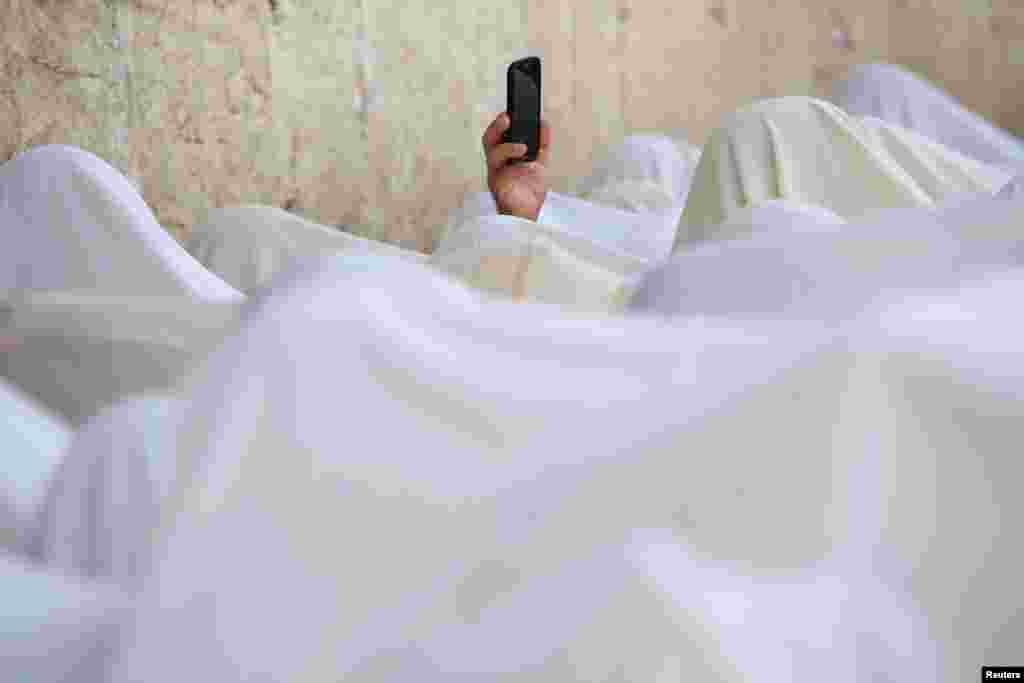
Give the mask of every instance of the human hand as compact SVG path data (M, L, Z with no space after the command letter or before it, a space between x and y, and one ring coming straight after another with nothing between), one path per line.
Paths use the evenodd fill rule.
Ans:
M488 169L487 179L488 187L497 205L499 214L510 215L536 221L548 191L547 170L551 132L547 123L542 120L540 130L540 141L537 158L534 162L508 163L526 154L527 145L519 143L501 143L502 136L511 124L508 113L500 113L483 133L482 142Z

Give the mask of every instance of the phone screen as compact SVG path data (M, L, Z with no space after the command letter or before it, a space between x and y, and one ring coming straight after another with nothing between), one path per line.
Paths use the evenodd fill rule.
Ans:
M504 135L504 142L517 142L526 144L528 148L527 154L518 161L532 161L536 159L539 147L541 112L541 63L538 57L529 57L515 62L509 65L507 83L508 98L507 111L511 120L511 125Z

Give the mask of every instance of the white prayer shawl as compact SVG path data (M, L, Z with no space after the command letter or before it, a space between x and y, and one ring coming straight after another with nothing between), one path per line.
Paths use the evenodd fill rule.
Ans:
M677 143L667 136L655 134L637 134L627 136L621 143L610 150L607 156L599 161L589 176L581 182L578 189L581 198L619 208L636 211L654 210L662 211L685 203L696 164L694 154L684 155Z
M997 192L996 196L1001 199L1024 199L1024 174L1017 174Z
M598 163L579 188L581 195L597 192L606 193L612 208L629 211L652 210L647 206L639 206L648 195L661 206L667 196L672 198L670 205L678 210L685 203L694 170L700 157L700 148L680 137L670 137L654 134L628 136L606 159ZM448 222L442 236L465 222L484 216L497 214L497 208L490 192L471 192L466 194L461 204L450 212ZM549 191L547 204L555 203L557 213L563 205L592 213L608 205L587 196L575 197ZM588 198L599 206L580 209ZM637 192L636 198L628 191L635 188ZM621 182L625 190L620 192L617 188ZM667 210L667 205L657 211ZM673 145L674 149L668 147L666 143Z
M834 83L831 100L854 116L877 118L925 136L974 159L998 166L1019 167L1024 161L1024 142L971 111L949 94L923 78L900 66L876 63L853 67L844 78Z
M1005 171L971 160L922 136L876 119L856 119L826 102L796 97L759 102L734 114L712 136L698 166L694 185L681 218L679 204L658 212L623 211L550 191L536 225L496 216L493 201L485 194L470 195L461 210L454 213L429 262L489 292L594 311L619 311L645 270L662 262L673 243L677 251L700 241L729 239L788 222L807 213L827 223L856 217L883 207L930 207L959 195L992 194L1010 179ZM357 239L267 206L215 211L205 226L198 227L192 249L212 269L249 291L298 259L349 246ZM682 156L672 140L663 136L631 136L592 177L594 183L654 183L681 197L689 181L679 170ZM427 257L382 245L378 250L420 262ZM370 250L375 243L365 241L355 248Z
M161 504L176 474L174 455L174 438L184 405L180 399L168 396L151 395L123 400L85 422L76 432L66 456L53 474L26 538L24 547L28 556L42 565L87 578L133 587L148 568L154 534L159 524Z
M239 301L242 295L198 264L159 224L136 188L118 171L91 153L69 146L49 145L30 149L0 166L0 223L4 247L0 254L0 294L9 290L88 289L112 293L181 296L218 301Z
M630 212L549 191L537 222L489 213L482 199L466 204L460 218L452 221L429 260L431 264L483 290L513 298L555 303L577 310L610 312L620 310L628 298L633 282L651 267L665 259L671 251L681 208L677 206L661 212Z
M466 192L461 204L450 211L445 227L440 233L437 241L439 245L443 243L447 235L460 227L463 223L472 221L484 216L498 215L497 206L490 192L486 191ZM552 193L550 191L548 195L550 197Z
M1024 212L1024 203L980 198L952 202L936 209L893 209L876 211L851 224L809 214L791 213L762 205L749 210L750 230L735 230L741 237L726 241L712 241L682 252L640 277L629 305L630 311L687 317L692 315L790 317L830 320L845 320L878 299L908 289L947 287L984 273L1024 264L1024 239L1018 227Z
M225 336L234 332L242 302L225 300L207 300L183 296L131 296L80 291L72 292L15 292L0 302L0 334L11 342L13 347L0 354L0 375L70 423L76 425L122 397L140 393L168 389Z
M653 320L572 318L543 306L493 302L419 267L363 257L347 259L279 288L195 378L177 443L183 486L170 502L167 546L161 550L115 667L112 682L194 680L439 681L462 677L531 681L648 680L813 681L826 669L836 681L864 681L875 673L953 682L975 675L979 661L1011 661L1024 635L1015 588L1022 569L1017 431L1024 413L1021 328L1005 307L1024 296L1021 275L898 305L833 333L814 323L693 318L670 328Z
M0 381L0 452L3 456L3 471L0 477L0 552L21 552L36 509L43 499L50 478L64 456L72 435L67 424L7 382Z
M698 162L701 154L701 147L692 143L690 139L688 131L681 129L677 129L664 132L676 145L685 160L689 162L693 167Z
M661 186L650 181L636 180L621 180L600 186L582 195L583 198L596 204L636 212L665 211L677 206L681 207L682 203L668 195Z
M793 224L830 226L888 207L931 207L944 205L959 197L993 194L1011 177L1006 171L969 159L920 135L872 118L857 119L823 101L796 97L758 102L730 116L710 138L681 218L676 209L658 213L624 211L550 191L536 224L494 215L493 201L486 195L470 197L450 223L430 262L480 288L517 298L538 300L593 311L618 311L642 282L645 272L663 262L672 247L681 252L700 242L728 240L768 231L785 230ZM633 147L652 153L640 137ZM622 253L634 258L623 262ZM636 173L646 172L642 163Z
M677 205L666 210L638 212L604 205L549 190L537 221L548 230L555 230L577 237L583 237L599 244L630 253L646 260L661 260L670 253L682 205ZM450 235L465 230L478 219L499 215L490 193L473 193L468 195L459 209L453 212L435 250L444 250Z
M796 221L829 226L888 207L935 207L962 196L991 195L1009 179L1005 171L968 159L928 139L875 120L858 120L823 101L795 97L761 101L734 114L713 134L701 158L693 188L676 227L668 219L676 214L631 213L549 193L537 223L495 216L464 221L447 232L430 259L432 263L478 287L517 298L545 301L592 311L619 311L641 282L644 272L662 263L671 241L679 253L700 242L725 240L782 228Z
M843 219L827 208L806 204L784 199L774 199L761 202L755 205L732 210L723 223L713 228L716 240L728 240L777 231L792 226L800 226L801 230L812 229L816 226L831 231L831 227L845 223Z
M352 251L381 253L416 262L426 261L426 255L382 242L364 238L304 219L294 214L270 206L241 206L211 210L203 221L192 228L187 246L189 252L202 264L239 290L250 293L268 284L276 274L292 267L303 260L315 259L336 251Z
M844 219L856 218L876 209L933 206L958 195L977 194L992 195L1010 179L1011 173L973 160L910 131L903 130L882 121L857 119L827 102L805 97L788 97L757 102L730 115L705 144L675 240L674 251L682 250L697 242L719 239L718 227L738 210L778 199L825 208Z
M86 582L24 563L20 558L0 554L0 584L3 588L3 606L0 610L0 659L4 681L40 683L106 683L109 659L117 646L121 628L129 613L130 597L116 586L95 582Z
M693 173L700 155L700 149L685 140L656 134L629 135L603 159L579 186L579 198L550 191L537 222L578 235L596 230L596 226L610 226L615 235L612 246L636 252L638 246L644 259L659 260L669 253L679 213L685 203ZM461 205L451 211L445 228L441 233L439 245L444 245L448 235L482 217L497 215L497 208L489 192L473 192L466 195ZM655 214L655 219L644 222L629 213ZM609 236L598 232L594 241L607 242ZM623 239L628 239L631 243L623 246Z
M862 117L858 120L876 139L894 161L907 171L918 185L937 203L959 195L990 195L1002 187L1011 177L1011 170L975 160L912 129L905 128L874 117Z
M431 264L480 290L507 297L557 304L578 310L601 311L620 310L627 297L626 283L649 268L650 261L606 242L598 242L592 236L509 216L485 216L464 224L448 235L431 256Z

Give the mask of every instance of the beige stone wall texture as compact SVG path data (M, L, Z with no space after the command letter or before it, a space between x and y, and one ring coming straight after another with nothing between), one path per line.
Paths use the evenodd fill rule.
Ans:
M1024 130L1024 94L1014 86L1024 59L1024 6L1015 0L587 0L429 0L0 0L0 162L35 144L76 144L105 158L135 180L163 225L180 239L208 208L251 202L281 206L318 221L421 250L430 250L448 210L468 192L485 187L478 139L483 127L504 105L504 65L531 52L545 59L544 109L555 133L554 186L568 192L607 146L628 133L653 130L682 131L699 144L724 112L757 97L787 94L825 94L830 82L850 64L880 59L915 68L1009 130Z

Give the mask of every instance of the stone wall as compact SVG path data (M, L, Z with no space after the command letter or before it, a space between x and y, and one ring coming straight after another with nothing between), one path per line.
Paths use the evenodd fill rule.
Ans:
M699 144L721 114L760 95L824 93L832 79L852 63L882 59L908 65L943 85L968 104L1011 130L1024 130L1024 95L1016 89L1016 75L1024 59L1024 11L1012 0L863 0L854 7L840 0L511 0L495 4L466 0L432 0L428 3L383 0L0 0L0 161L29 146L53 142L73 143L101 155L135 180L163 224L179 238L210 207L253 202L279 205L321 222L428 251L447 211L468 191L484 188L478 139L483 127L504 105L504 64L531 52L545 58L544 113L555 129L555 188L568 192L606 146L626 133L653 129L684 131Z

